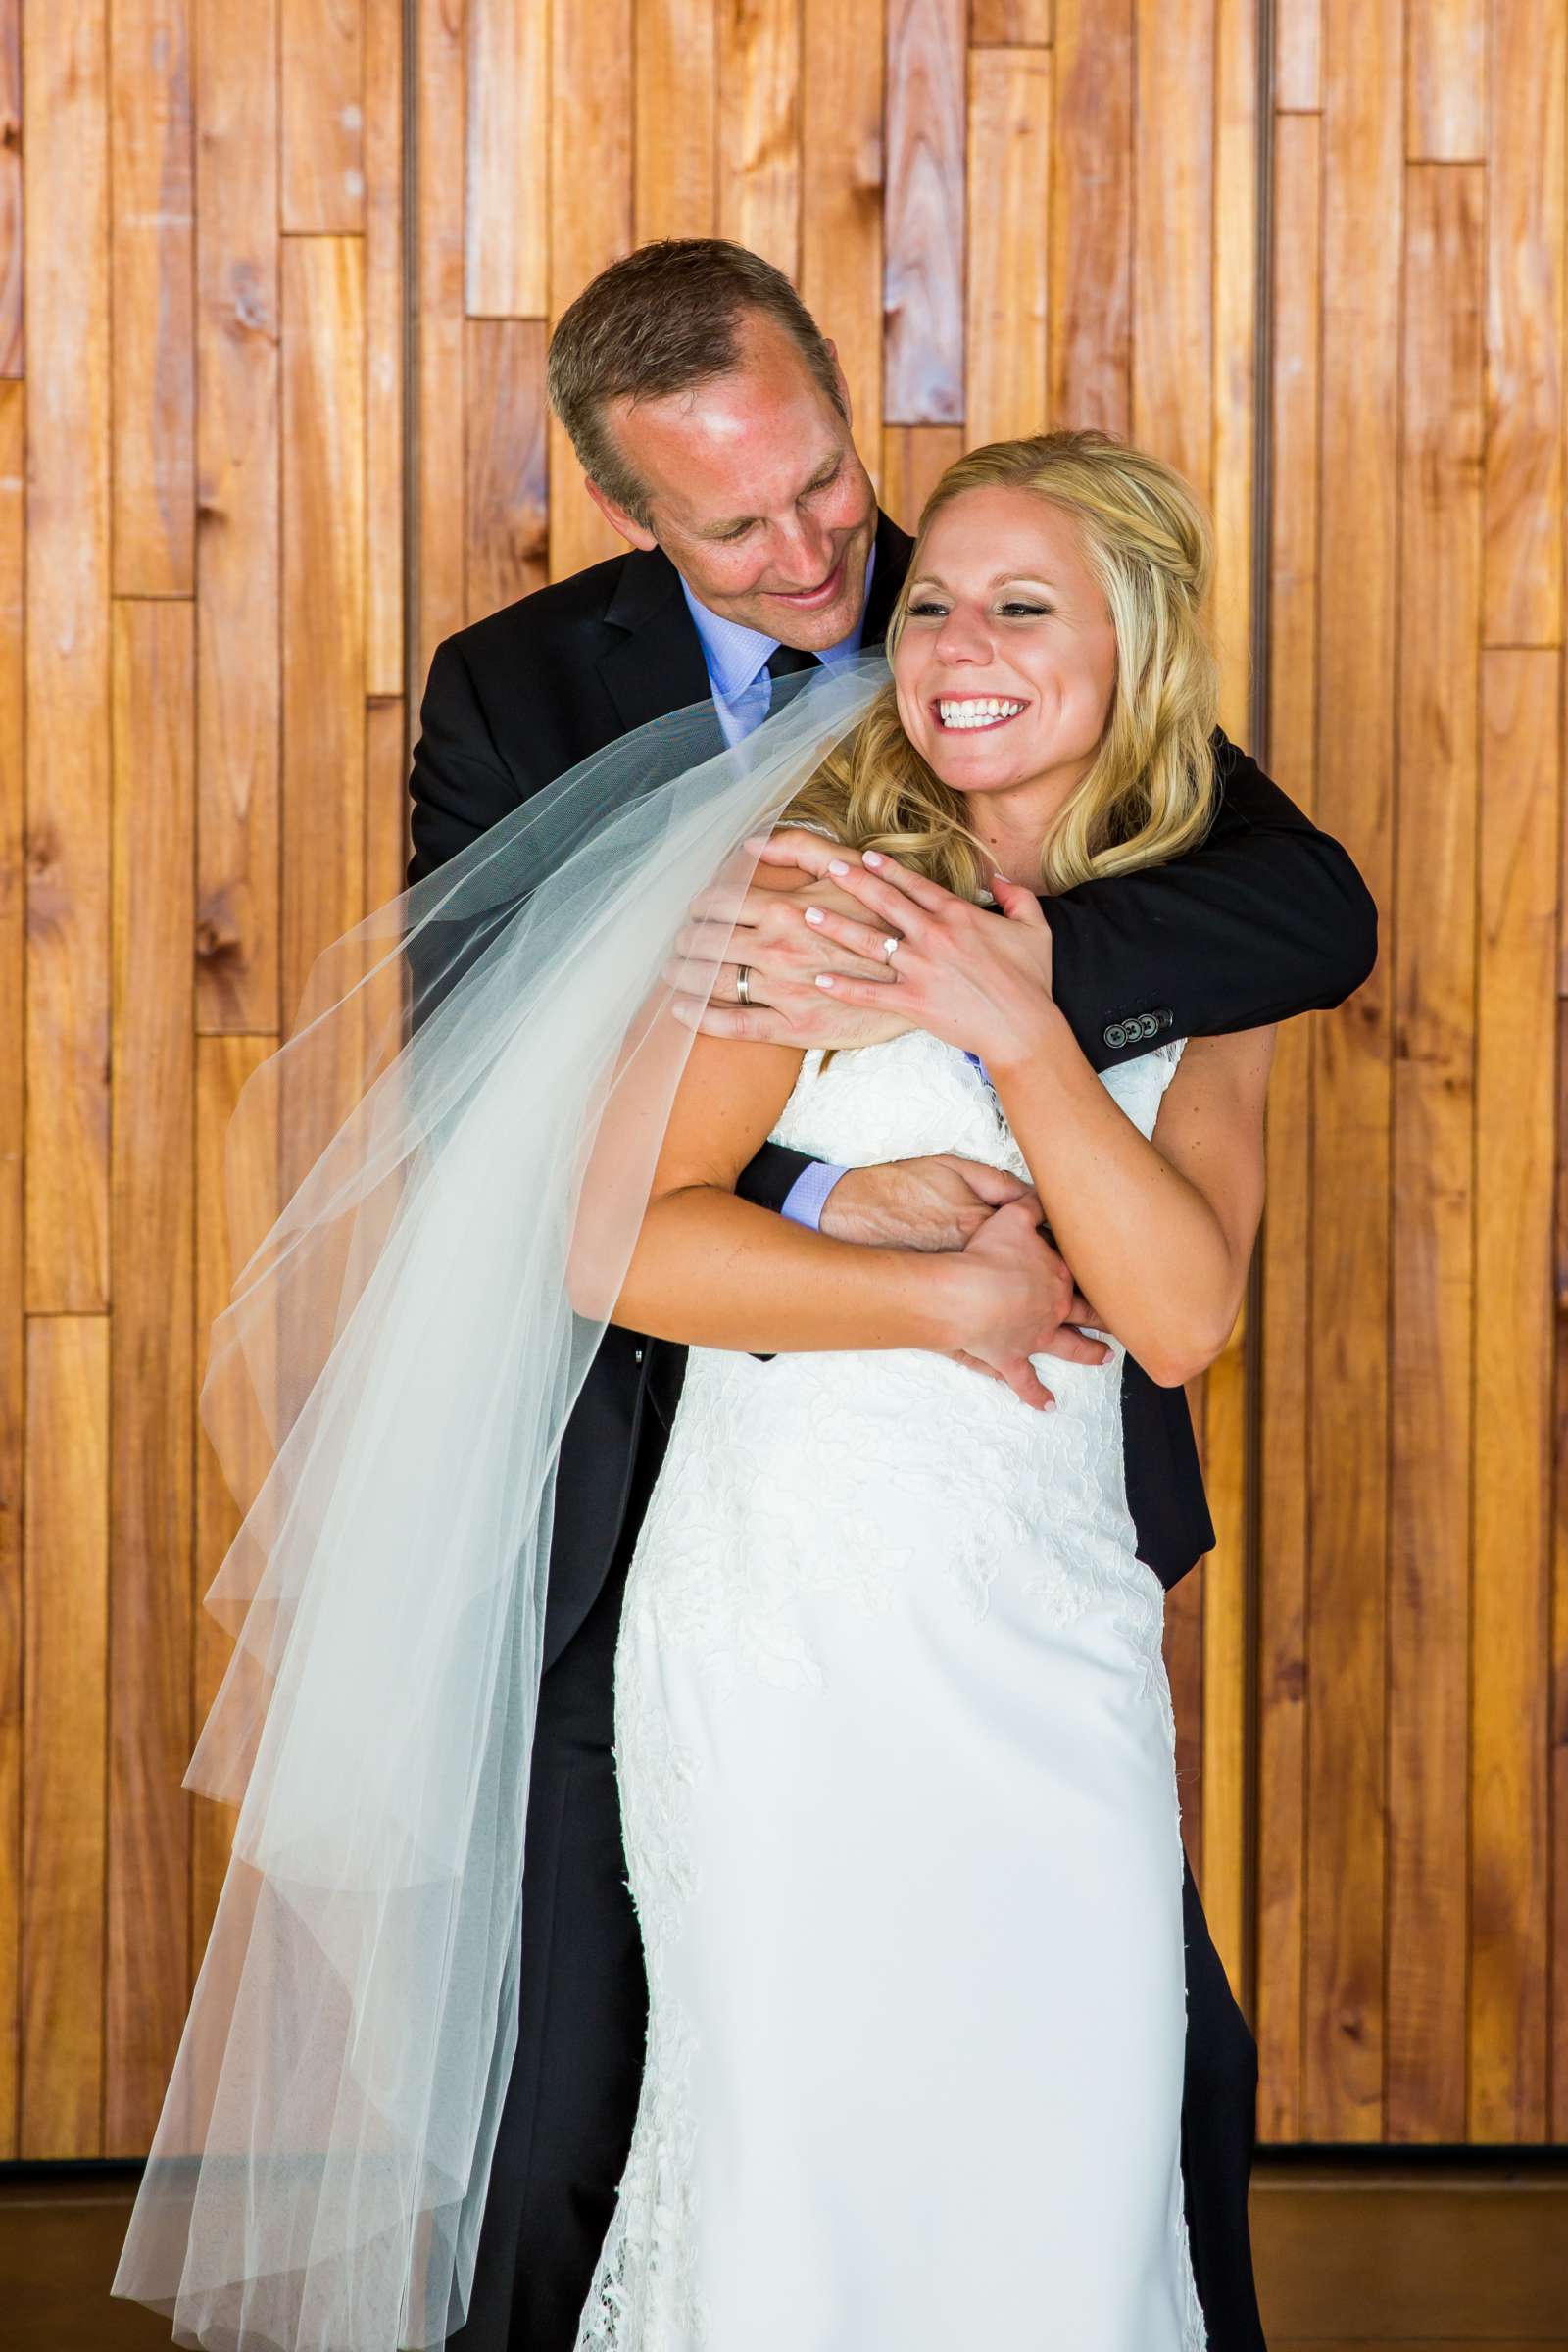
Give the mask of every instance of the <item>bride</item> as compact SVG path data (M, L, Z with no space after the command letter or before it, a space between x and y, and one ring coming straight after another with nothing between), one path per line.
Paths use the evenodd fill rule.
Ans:
M1122 1480L1119 1377L1126 1348L1160 1382L1180 1382L1218 1354L1238 1311L1260 1206L1268 1034L1164 1043L1101 1081L1051 1003L1051 934L1034 892L1173 854L1208 816L1212 670L1199 631L1207 537L1186 487L1148 457L1102 445L1019 442L980 451L955 465L930 502L889 640L893 685L787 812L847 845L825 864L865 919L805 912L835 940L888 959L891 983L823 982L888 1017L886 1042L831 1055L699 1037L677 1092L615 1321L693 1346L667 1453L629 1574L616 1663L616 1776L652 1996L648 2066L631 2155L578 2344L587 2352L1072 2345L1096 2352L1182 2352L1204 2341L1182 2226L1179 2131L1184 2034L1180 1843L1158 1581L1137 1559ZM1033 1184L962 1255L922 1256L839 1245L736 1199L734 1180L767 1138L843 1165L955 1151ZM1009 1338L1018 1302L988 1262L984 1235L1044 1214L1111 1344L1100 1367L1041 1360L1051 1393Z
M462 2326L516 2025L522 1848L556 1461L564 1426L608 1320L692 1348L679 1409L628 1580L616 1665L616 1772L652 1998L643 2104L579 2340L590 2352L941 2352L962 2345L1192 2352L1204 2341L1181 2210L1182 1869L1159 1583L1137 1559L1120 1460L1122 1356L1174 1384L1213 1360L1235 1321L1259 1212L1269 1034L1159 1043L1100 1079L1051 1002L1051 934L1034 894L1178 855L1211 816L1214 674L1201 624L1209 537L1190 491L1167 467L1097 435L1056 434L981 449L949 469L929 504L883 660L797 681L757 735L716 753L708 708L653 724L586 762L319 959L292 1041L250 1081L229 1137L236 1234L262 1166L283 1193L215 1331L202 1412L246 1515L209 1601L238 1642L186 1782L239 1805L231 1861L115 2287L168 2313L183 2344L332 2352L438 2345ZM828 1054L695 1035L746 884L799 881L798 860L838 885L825 934L884 958L884 982L824 981L879 1016L873 1043ZM739 1200L733 1180L767 1137L844 1165L952 1151L1031 1187L955 1255L844 1246ZM1038 1304L1016 1244L1047 1222L1105 1335L1100 1363L1028 1358ZM706 885L711 920L693 938L686 909Z

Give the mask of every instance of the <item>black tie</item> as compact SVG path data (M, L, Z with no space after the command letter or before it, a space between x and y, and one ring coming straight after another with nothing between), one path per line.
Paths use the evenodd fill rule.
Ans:
M814 653L780 644L768 658L765 666L769 676L775 680L802 672L819 665L819 657Z

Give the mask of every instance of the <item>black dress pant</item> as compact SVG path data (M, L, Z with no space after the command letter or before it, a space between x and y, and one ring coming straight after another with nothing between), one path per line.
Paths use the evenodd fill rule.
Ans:
M663 1443L641 1448L619 1551L592 1612L541 1682L525 1844L523 2027L501 2118L466 2323L453 2340L461 2352L569 2352L613 2206L635 2120L645 2045L646 1985L636 1920L626 1883L612 1757L612 1662L626 1571ZM1263 2352L1248 2232L1247 2193L1255 2124L1256 2051L1207 1932L1190 1871L1184 1885L1188 2023L1182 2150L1189 2230L1211 2352ZM843 2352L841 2347L802 2345L799 2352Z

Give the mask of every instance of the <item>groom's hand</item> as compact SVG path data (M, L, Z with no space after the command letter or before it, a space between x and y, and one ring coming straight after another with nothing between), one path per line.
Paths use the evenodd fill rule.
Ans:
M1043 1319L1031 1351L1094 1366L1105 1362L1109 1349L1075 1327L1093 1323L1094 1312L1078 1291L1065 1261L1043 1237L1039 1197L1020 1180L999 1169L950 1153L845 1170L827 1196L819 1229L832 1238L863 1245L940 1251L968 1250L971 1247L999 1266L1012 1265L1044 1302ZM1015 1220L998 1220L996 1211L1022 1200L1035 1211L1032 1229ZM978 1370L991 1370L974 1358L959 1357Z
M699 895L675 940L665 978L676 983L695 966L715 971L709 999L677 995L672 1005L677 1017L706 1036L838 1050L886 1042L912 1025L896 1010L896 980L884 952L888 929L865 922L865 909L825 875L826 857L840 855L837 844L806 831L775 835L753 885L738 898L718 885ZM823 971L883 984L888 1008L850 1006L814 985ZM840 940L828 940L806 919L808 906L839 917ZM780 852L802 844L806 856L799 861ZM739 972L745 968L748 1003L741 999Z

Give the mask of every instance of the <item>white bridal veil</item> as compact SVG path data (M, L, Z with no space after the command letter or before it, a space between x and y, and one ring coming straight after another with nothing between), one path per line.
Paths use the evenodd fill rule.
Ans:
M201 1411L244 1518L206 1601L237 1642L184 1783L238 1806L231 1861L113 2289L171 2317L176 2342L240 2352L384 2352L442 2344L466 2314L501 2100L515 2047L523 1840L557 1449L628 1264L690 1033L670 1016L664 966L694 892L716 879L744 887L753 861L741 847L870 705L889 674L880 654L793 681L765 727L726 752L708 703L655 722L574 768L444 867L347 933L317 960L292 1037L246 1084L226 1141L231 1244L242 1270L214 1332ZM681 975L688 993L706 994L712 967Z

